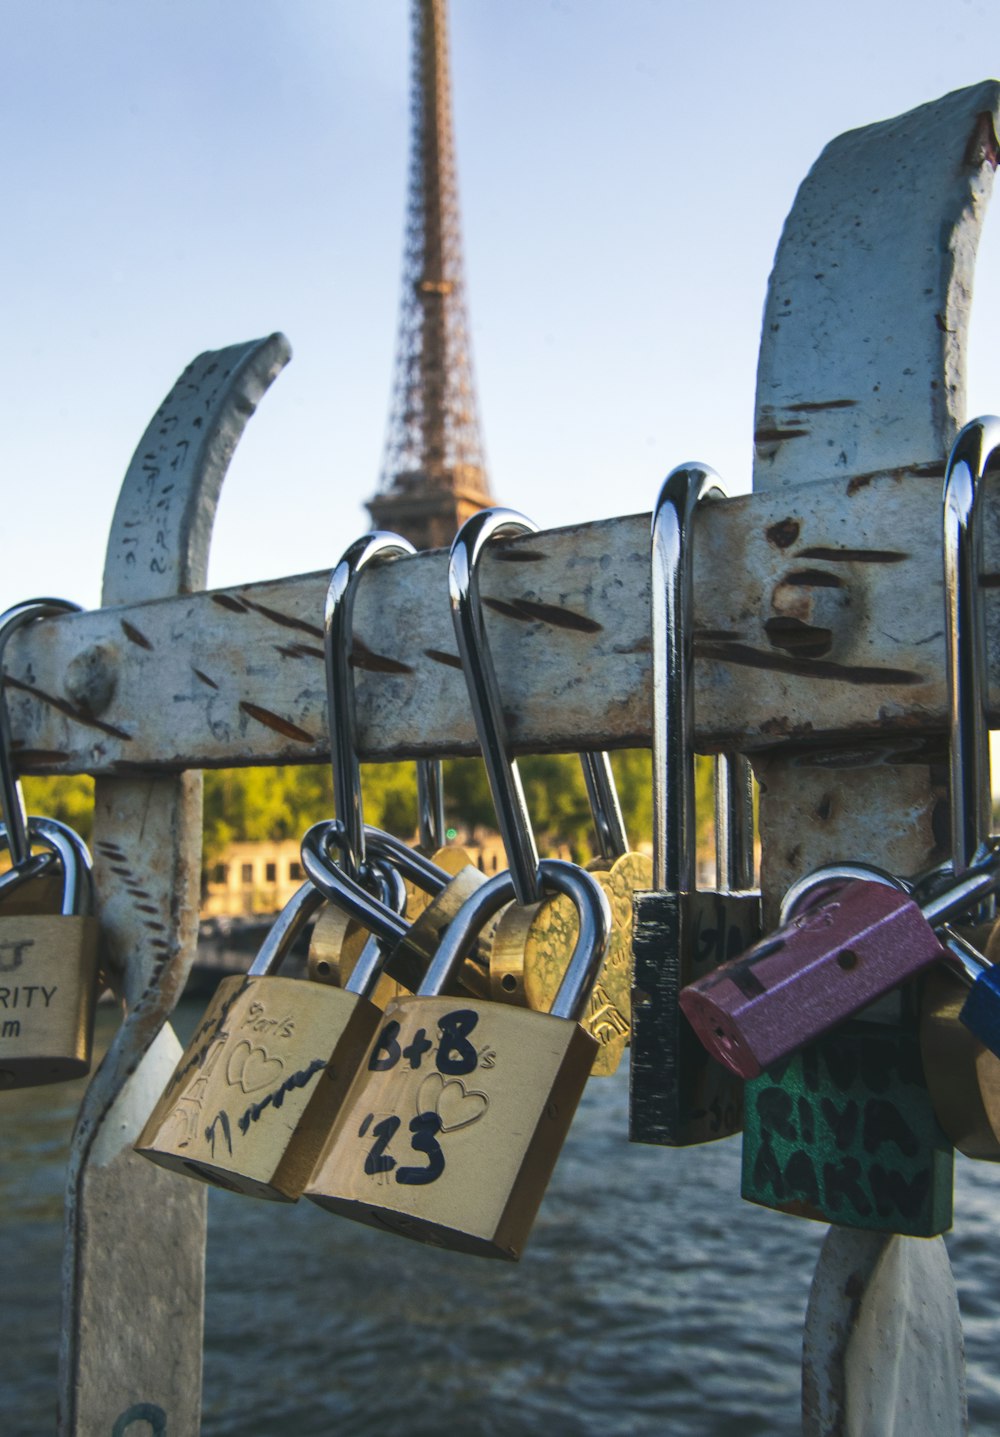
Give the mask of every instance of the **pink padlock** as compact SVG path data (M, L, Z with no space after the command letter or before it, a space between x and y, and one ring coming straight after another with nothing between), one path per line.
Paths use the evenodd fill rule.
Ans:
M892 989L947 952L932 926L970 907L1000 884L1000 855L993 850L921 909L902 886L854 878L748 950L681 991L679 1003L697 1036L711 1054L741 1076L751 1078Z

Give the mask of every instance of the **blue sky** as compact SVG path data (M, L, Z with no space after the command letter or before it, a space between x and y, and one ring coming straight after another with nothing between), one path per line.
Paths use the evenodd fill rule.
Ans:
M41 592L97 603L106 539L120 480L148 419L184 364L200 351L284 329L295 355L251 422L227 479L216 527L210 581L214 586L326 568L368 523L362 505L376 485L388 409L399 295L408 139L408 6L405 0L39 0L31 5L1 0L0 126L4 179L0 466L9 507L0 599L5 605ZM451 0L451 51L461 205L474 358L493 491L546 527L649 508L662 474L681 460L706 459L737 489L749 485L754 377L764 290L778 235L799 182L829 138L1000 72L995 9L983 0L842 0L834 9L811 1ZM1000 220L990 219L981 251L971 355L970 412L1000 409L1000 377L986 341L1000 314Z

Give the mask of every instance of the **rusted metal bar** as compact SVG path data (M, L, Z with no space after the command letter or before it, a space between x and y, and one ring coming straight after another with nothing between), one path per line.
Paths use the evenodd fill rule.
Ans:
M699 516L695 563L697 735L701 749L857 744L880 738L910 750L946 724L941 574L931 559L940 544L940 488L946 444L917 471L854 482L840 477L718 502ZM48 620L11 637L8 660L11 725L23 771L121 773L132 767L155 770L326 759L327 745L321 613L328 572ZM520 752L648 743L650 702L648 516L638 515L503 541L484 558L482 583L513 741ZM476 751L449 617L445 552L436 550L372 570L359 586L355 623L358 719L362 752L371 759ZM1000 722L1000 498L990 484L987 572L993 711Z

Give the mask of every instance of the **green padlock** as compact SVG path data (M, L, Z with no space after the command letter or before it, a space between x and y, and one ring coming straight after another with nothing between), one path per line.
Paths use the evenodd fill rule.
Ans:
M919 1039L918 1007L921 978L916 978L745 1084L742 1195L746 1200L796 1215L844 1226L923 1237L938 1235L952 1226L953 1149L936 1119L925 1079ZM862 864L822 868L791 888L781 909L782 926L836 878L882 876Z

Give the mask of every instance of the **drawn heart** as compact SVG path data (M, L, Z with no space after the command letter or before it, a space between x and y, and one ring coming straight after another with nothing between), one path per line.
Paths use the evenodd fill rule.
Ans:
M464 1083L458 1078L445 1079L441 1074L435 1072L427 1075L419 1087L417 1100L418 1112L436 1112L441 1120L440 1132L445 1133L457 1131L478 1121L488 1109L489 1097L479 1090L466 1090Z
M273 1083L278 1079L284 1067L283 1060L269 1058L262 1047L254 1047L246 1040L242 1040L234 1046L229 1058L226 1073L229 1085L239 1085L245 1094L249 1094Z

